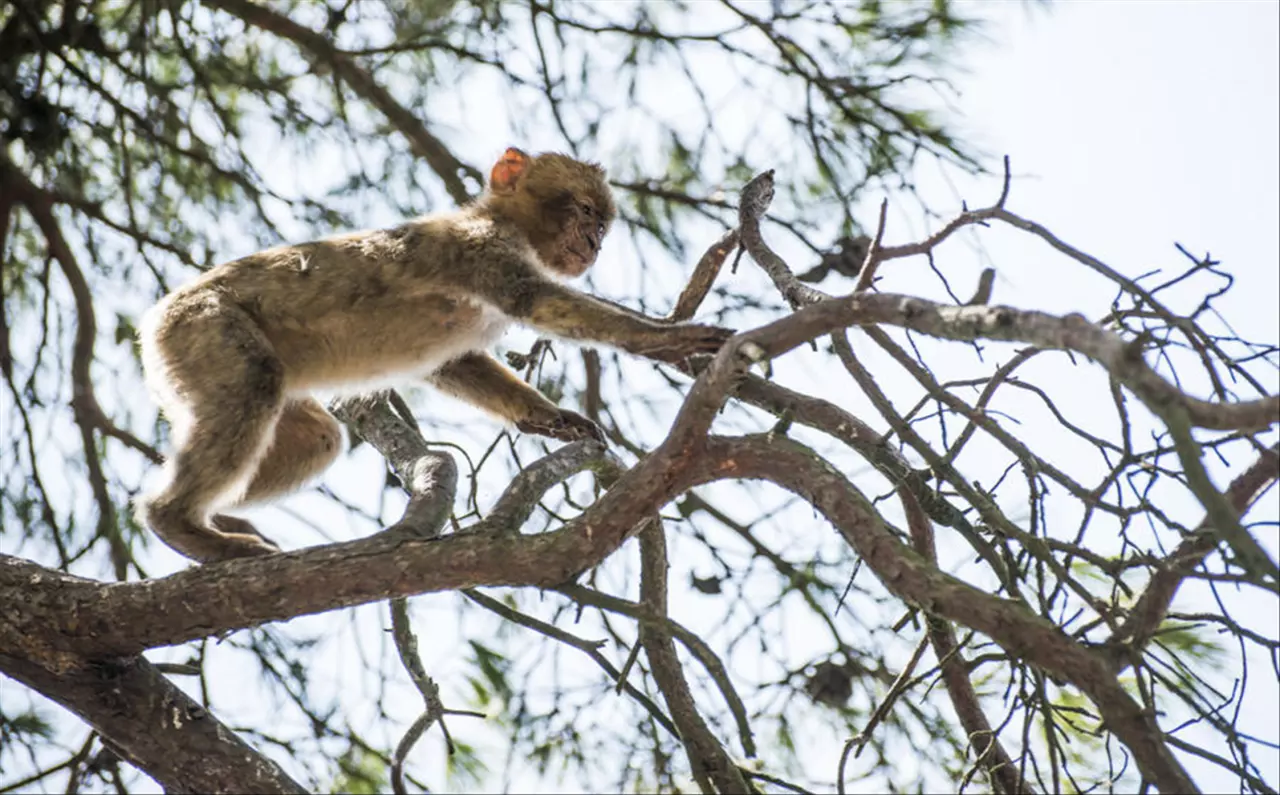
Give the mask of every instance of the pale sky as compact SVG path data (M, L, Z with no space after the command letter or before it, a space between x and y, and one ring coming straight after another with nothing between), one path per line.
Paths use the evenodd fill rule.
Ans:
M974 49L958 103L973 137L994 154L1010 154L1016 177L1009 206L1014 212L1045 224L1060 237L1131 277L1159 266L1172 274L1188 263L1173 247L1176 241L1198 256L1210 251L1237 279L1222 310L1243 337L1275 343L1280 333L1280 4L1263 0L1229 0L1225 2L1076 0L1053 4L1050 13L1027 12L1021 4L998 3L1003 26L989 31L998 46ZM982 240L998 273L995 302L1055 312L1081 311L1088 317L1100 317L1115 290L1092 279L1074 283L1082 269L1070 266L1066 279L1056 273L1066 262L1023 234L983 235ZM1244 722L1263 740L1275 744L1280 697L1272 668L1260 654L1252 667ZM1274 637L1279 619L1275 599L1246 591L1239 602L1254 627ZM1226 774L1181 756L1206 791L1237 789ZM1280 754L1255 746L1255 760L1274 787L1280 779ZM971 207L991 201L994 185L955 180ZM1273 487L1251 517L1277 519L1280 501ZM1274 523L1257 531L1273 556L1280 550ZM1270 390L1280 390L1280 379L1273 370L1263 378ZM1199 509L1189 505L1187 516L1199 516ZM1248 460L1233 461L1237 472ZM1220 487L1231 479L1218 474Z

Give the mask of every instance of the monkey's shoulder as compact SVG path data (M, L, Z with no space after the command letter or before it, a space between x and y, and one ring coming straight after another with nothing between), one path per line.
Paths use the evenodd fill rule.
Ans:
M423 281L460 288L468 292L488 293L493 286L508 282L539 278L543 275L537 252L526 237L514 225L481 213L464 210L419 218L384 233L404 241L405 255L401 261L413 276Z
M399 302L414 302L435 296L477 300L482 304L502 306L504 294L549 277L539 265L538 255L526 238L510 224L483 214L463 210L420 217L394 227L341 234L307 242L270 248L215 267L189 288L198 291L204 286L212 287L262 315L316 315Z

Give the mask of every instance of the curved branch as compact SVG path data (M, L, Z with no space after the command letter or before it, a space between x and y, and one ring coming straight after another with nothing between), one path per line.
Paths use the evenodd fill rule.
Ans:
M778 436L763 435L736 439L714 437L708 441L706 478L728 477L767 480L799 495L824 514L892 594L936 617L962 624L987 635L1012 655L1022 658L1051 675L1074 684L1094 702L1108 728L1127 745L1144 776L1156 784L1161 792L1198 792L1197 787L1163 741L1163 733L1152 716L1129 696L1104 658L1071 640L1059 627L1016 602L991 595L937 569L891 534L867 499L836 469L802 445Z
M321 34L250 0L204 0L205 5L229 13L247 24L291 41L302 49L315 62L328 67L356 93L378 109L407 140L414 154L423 158L441 179L449 195L460 205L473 198L461 177L468 176L483 185L482 175L457 159L439 139L408 109L402 105L364 69Z
M424 538L433 538L439 535L452 510L457 487L458 472L456 463L448 453L432 451L417 428L393 410L391 400L398 398L392 390L333 400L329 406L334 415L377 449L392 467L410 498L401 519L385 532Z

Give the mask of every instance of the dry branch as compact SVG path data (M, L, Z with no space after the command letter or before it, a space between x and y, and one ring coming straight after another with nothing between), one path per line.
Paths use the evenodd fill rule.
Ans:
M598 564L644 527L641 638L701 786L720 791L745 790L743 775L701 717L674 651L680 628L666 618L665 550L655 512L692 487L722 479L764 479L798 495L824 515L891 594L924 613L942 676L983 769L1001 792L1029 789L980 707L950 621L984 634L1008 656L1089 696L1106 727L1126 744L1144 777L1165 792L1193 792L1196 786L1170 751L1151 711L1135 701L1117 679L1119 670L1110 652L1087 647L1027 605L998 545L1015 539L1070 587L1072 580L1047 541L1017 527L954 471L955 448L945 457L934 453L877 391L845 341L845 328L891 325L941 339L1018 341L1043 350L1070 350L1092 358L1169 426L1184 464L1199 453L1190 428L1250 431L1280 420L1280 396L1248 401L1204 400L1188 395L1147 365L1141 345L1071 314L1065 317L1001 306L956 306L865 289L850 297L833 297L799 283L762 238L758 221L772 193L772 174L764 174L745 189L738 238L797 311L737 336L699 372L665 440L627 471L597 443L569 444L521 470L487 516L463 533L438 537L450 513L457 472L451 456L432 452L410 421L382 394L335 404L334 411L383 453L411 495L405 519L391 532L356 541L198 567L159 579L110 585L63 575L18 558L0 557L0 603L25 606L0 616L0 668L67 704L110 737L119 731L99 716L106 702L59 692L60 682L87 684L107 660L145 674L150 699L170 686L135 657L145 650L372 601L481 586L560 588L570 596L583 593L565 584L582 571ZM1275 473L1276 453L1272 448L1224 494L1191 483L1208 516L1154 578L1114 640L1140 649L1168 608L1177 585L1223 539L1255 577L1274 576L1274 567L1238 519ZM892 424L990 525L986 536L867 425L837 406L746 375L752 361L774 357L831 334L838 354ZM734 397L831 434L870 461L899 488L915 550L904 544L855 485L818 455L778 433L731 438L707 435L725 401ZM596 471L608 491L562 529L528 537L518 532L546 491L584 469ZM940 571L934 558L931 519L960 530L1007 587L1008 598L994 595ZM1005 442L1029 466L1054 475L1049 465L946 391L899 350L899 358L938 400ZM889 258L928 252L960 225L1004 217L1003 197L996 207L968 213L916 247L882 247L883 225L869 251L864 277ZM677 318L699 303L736 239L729 233L706 254L694 287L672 313ZM262 789L289 789L251 750L234 776L264 775ZM169 769L146 750L129 753L158 779ZM444 709L429 697L425 726ZM220 0L215 5L255 14L236 0ZM1106 620L1109 608L1076 590ZM589 642L560 637L592 655ZM245 754L229 744L218 753Z
M264 30L295 43L317 65L332 69L333 73L384 115L394 128L406 138L414 154L424 159L440 178L449 194L457 204L463 204L473 196L461 178L465 175L481 183L481 175L472 168L466 166L407 108L402 105L368 72L321 34L265 7L249 0L206 0L205 4L237 17L247 24Z

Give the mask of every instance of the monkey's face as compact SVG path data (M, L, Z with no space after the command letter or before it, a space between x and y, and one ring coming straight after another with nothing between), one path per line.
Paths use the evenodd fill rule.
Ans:
M602 167L563 155L547 153L534 157L517 181L510 201L521 210L511 214L519 219L530 241L547 267L567 277L577 277L586 272L595 262L603 241L616 214L616 209Z
M556 219L559 232L556 237L555 252L548 259L547 264L559 272L571 277L581 276L594 264L609 226L603 211L586 197L567 193L559 199L555 208L547 208L546 215Z

